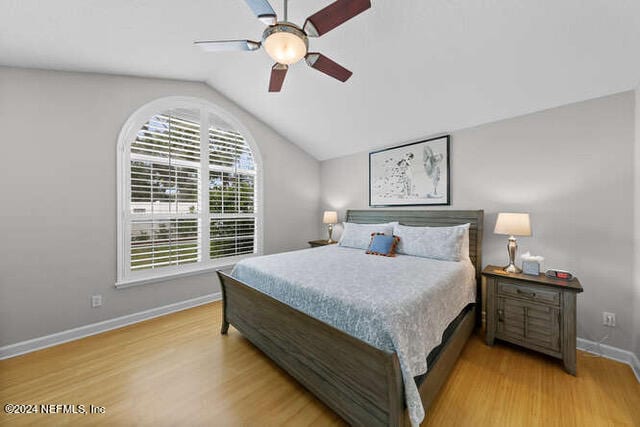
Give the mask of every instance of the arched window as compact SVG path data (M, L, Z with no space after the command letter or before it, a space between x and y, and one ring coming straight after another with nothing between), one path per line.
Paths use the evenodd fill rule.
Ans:
M261 253L261 215L259 191L261 187L260 156L247 131L232 117L209 102L200 99L171 97L158 100L146 105L133 114L122 129L118 144L118 201L118 286L123 287L215 268L233 263L245 257Z

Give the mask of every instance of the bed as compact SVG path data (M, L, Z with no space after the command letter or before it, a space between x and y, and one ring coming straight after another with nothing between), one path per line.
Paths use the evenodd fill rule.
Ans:
M218 271L221 282L224 306L222 332L226 335L230 323L255 345L347 421L354 425L405 425L416 421L415 397L423 410L428 408L453 367L478 318L480 295L479 281L483 211L447 211L349 210L346 217L347 222L376 223L395 221L412 226L448 226L469 223L469 270L460 265L430 266L428 260L417 262L401 257L374 261L375 257L356 250L334 247L310 249L287 254L256 258L237 267L233 276ZM446 326L438 319L440 328L445 330L438 342L423 361L428 370L420 375L409 376L411 360L401 344L394 347L385 334L375 335L376 327L365 325L359 328L332 318L333 312L353 310L348 292L341 294L341 286L335 282L343 281L351 286L357 285L347 268L332 275L330 270L323 270L323 276L319 281L320 271L308 260L318 257L327 265L337 266L341 263L381 263L393 261L388 268L396 268L404 263L416 268L417 277L435 277L432 281L439 294L433 294L455 308L455 316L448 315ZM454 298L456 292L447 289L453 286L437 286L446 277L453 278L452 283L469 279L475 288L469 305L464 298ZM412 301L411 293L415 286L405 278L406 284L398 278L395 282L398 298L405 295ZM397 327L398 333L390 336L408 343L402 331L413 327L406 320ZM303 303L289 295L304 287L309 287ZM383 306L392 293L385 298L372 297L372 306ZM410 336L422 334L429 337L431 327L411 331ZM386 313L379 307L371 312L371 323L376 325L375 312ZM290 287L288 293L276 293L289 286L283 278L297 284ZM282 268L283 260L301 268ZM414 304L411 318L421 317ZM326 300L331 292L339 294L335 300ZM317 295L307 293L324 286ZM317 307L331 307L328 314ZM384 292L384 288L377 288L375 293ZM305 279L304 270L308 270L309 277ZM355 323L367 318L360 316ZM361 303L359 310L367 310Z

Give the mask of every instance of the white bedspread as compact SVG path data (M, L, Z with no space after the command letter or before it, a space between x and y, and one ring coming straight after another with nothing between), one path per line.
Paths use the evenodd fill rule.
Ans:
M466 305L475 301L475 269L470 261L452 262L402 255L391 258L365 254L364 250L347 248L334 245L247 259L237 264L231 274L235 278L315 318L331 325L380 349L396 352L402 369L407 406L412 424L419 425L425 415L414 377L427 372L427 355L440 343L444 331Z

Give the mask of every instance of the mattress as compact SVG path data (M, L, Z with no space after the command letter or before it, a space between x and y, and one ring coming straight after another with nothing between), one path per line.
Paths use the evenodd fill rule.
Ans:
M453 335L456 329L463 321L467 313L473 309L476 303L472 303L467 305L451 323L447 327L443 333L441 341L439 345L432 349L427 358L427 362L428 370L424 374L414 377L414 380L418 388L422 385L433 365L438 359L442 351L449 340Z
M406 402L412 424L417 425L424 419L424 411L414 377L418 377L428 372L428 356L441 342L446 329L468 304L475 302L475 269L469 260L458 262L442 261L404 255L385 257L365 254L363 250L333 245L247 259L237 263L230 275L246 284L294 308L383 350L397 353L403 375Z

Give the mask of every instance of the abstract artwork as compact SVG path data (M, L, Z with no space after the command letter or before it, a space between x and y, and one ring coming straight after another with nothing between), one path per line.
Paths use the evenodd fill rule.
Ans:
M376 151L369 154L369 205L374 207L379 206L438 205L450 205L449 135Z

